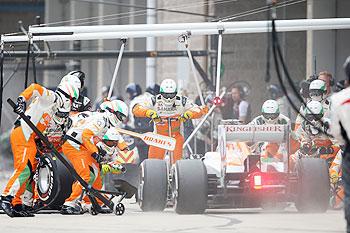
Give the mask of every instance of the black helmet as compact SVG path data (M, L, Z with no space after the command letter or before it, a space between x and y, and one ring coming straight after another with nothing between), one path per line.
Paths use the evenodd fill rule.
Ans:
M350 55L346 60L343 66L347 77L349 81L350 79Z
M160 91L160 86L158 84L155 84L148 86L146 90L146 92L147 92L153 95L158 95Z
M345 89L346 85L346 80L341 80L337 82L336 81L335 92L338 92L344 89Z
M267 89L270 95L270 98L274 100L275 100L283 96L283 93L280 87L276 84L272 84L268 86Z
M131 83L127 85L125 89L126 93L129 93L131 97L131 99L135 98L137 96L141 95L142 91L141 87L137 84L133 83Z

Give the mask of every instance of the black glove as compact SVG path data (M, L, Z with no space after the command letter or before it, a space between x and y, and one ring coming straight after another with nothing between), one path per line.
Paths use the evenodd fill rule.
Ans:
M322 155L327 154L328 154L328 148L324 146L322 146L318 148L318 154Z
M18 113L23 113L25 111L26 107L26 103L24 97L21 96L17 98L17 102L15 107L14 110L15 113L20 114Z
M334 149L332 147L328 147L322 146L318 149L318 153L321 155L329 154L333 154L334 153Z
M107 152L100 147L96 147L98 148L98 154L103 157L105 157L107 153Z
M301 148L302 153L307 154L309 154L311 152L312 146L310 143L304 143L302 144L300 150Z
M97 163L101 163L103 160L103 156L102 156L99 154L95 152L90 155L95 159Z

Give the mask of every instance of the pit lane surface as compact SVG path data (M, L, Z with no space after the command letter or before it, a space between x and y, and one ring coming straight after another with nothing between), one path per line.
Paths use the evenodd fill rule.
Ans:
M229 232L246 233L257 232L261 233L294 232L300 233L321 232L327 233L340 232L345 232L345 224L342 211L329 211L324 214L303 214L297 213L293 207L288 207L285 211L277 212L269 212L258 209L231 209L209 210L203 215L178 215L171 209L167 209L161 213L147 213L141 212L137 204L132 203L134 200L126 200L126 213L122 216L116 216L113 214L101 214L94 216L87 214L76 216L63 216L55 212L46 211L38 214L33 218L10 218L1 212L0 217L0 232L4 233L19 232L33 233L44 232L80 232L84 233L93 232L140 232L144 233L149 232L210 232Z

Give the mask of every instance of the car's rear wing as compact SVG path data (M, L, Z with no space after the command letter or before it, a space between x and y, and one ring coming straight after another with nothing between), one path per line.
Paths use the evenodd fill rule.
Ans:
M290 130L290 125L218 125L218 132L219 140L223 139L227 142L269 142L282 143L287 141L289 136Z

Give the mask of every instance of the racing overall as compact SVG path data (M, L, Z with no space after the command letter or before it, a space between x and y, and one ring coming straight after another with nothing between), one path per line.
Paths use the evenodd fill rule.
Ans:
M100 165L91 155L94 153L98 153L99 151L94 142L94 137L102 138L110 126L110 124L104 113L94 113L89 117L80 119L75 123L72 126L68 131L65 137L67 141L62 146L62 150L64 154L69 160L78 174L85 181L95 189L101 189L102 185L102 180L100 174ZM68 197L63 205L74 207L78 204L78 201L82 193L82 187L80 183L76 181L72 187L72 192L69 198Z
M349 87L339 92L334 94L331 98L332 102L331 117L331 133L339 143L345 145L345 148L342 161L342 178L344 182L345 193L344 204L345 214L345 218L347 222L347 232L350 232L350 137L349 139L350 131L350 123L349 119L350 115L350 89Z
M79 95L79 97L75 100L73 101L71 110L72 112L76 112L91 111L92 107L91 106L91 102L89 98L85 96L81 95Z
M150 109L156 111L159 116L162 120L160 123L155 124L154 132L161 135L169 136L168 119L171 118L177 118L187 111L190 111L192 114L192 119L200 118L201 117L208 112L207 106L199 106L188 100L188 98L183 96L176 96L174 104L170 106L166 104L162 98L161 93L160 95L155 96L149 101L138 104L134 106L132 110L133 114L137 117L147 117L146 112ZM184 142L184 138L180 131L181 123L178 119L174 121L171 121L171 129L172 137L176 139L176 144L173 156L173 161L174 163L182 158L182 147ZM148 158L153 159L164 159L165 154L165 150L154 146L150 146L149 149Z
M283 161L283 154L285 153L286 149L284 145L280 145L277 143L267 142L263 142L260 146L261 158L262 162L267 161L267 164L270 159L273 159L279 162ZM273 123L266 122L266 121L262 115L258 116L252 120L249 124L257 125L276 124L281 124L285 125L290 124L290 119L284 115L280 113L277 119L273 120Z
M339 177L343 176L342 175L341 167L343 151L341 150L339 150L330 167L329 172L331 178L331 182L335 188L334 193L335 194L333 206L336 209L340 209L344 199L344 187L341 185L336 184L338 181ZM336 179L334 182L333 179L336 178Z
M317 149L318 149L322 147L331 149L330 153L326 153L324 154L320 153L320 157L321 158L325 159L329 164L333 160L340 149L340 147L336 141L324 134L320 132L319 133L314 135L309 132L308 128L313 127L305 121L297 130L298 131L292 133L292 139L297 141L300 145L301 146L299 150L294 154L291 156L292 164L296 164L295 163L299 156L298 153L301 152L306 153L306 151L302 151L300 150L304 150L303 145L305 145L309 144L310 146L310 151L307 153L311 155L312 154L319 154L312 150ZM321 118L324 123L328 121L329 120L325 118ZM319 128L323 127L320 124ZM327 129L324 129L325 132L327 132Z
M138 103L151 102L152 100L153 95L148 92L145 92L144 94L137 96L132 100L131 101L129 107L130 111L129 116L129 120L127 126L131 128L131 130L133 130L140 133L152 132L153 130L153 124L151 123L149 118L139 117L135 117L132 112L133 107ZM149 146L140 139L135 137L134 142L135 140L135 145L137 148L139 156L139 162L140 164L143 160L147 159L148 149L149 151Z
M294 131L298 131L297 130L305 121L300 114L303 114L305 117L305 111L306 109L304 105L302 105L299 110L300 113L297 116L296 121L295 119L295 124ZM330 116L330 106L331 100L330 102L329 98L323 99L325 100L320 101L322 105L324 113L324 117L327 118L331 117ZM309 103L307 102L312 101L310 100L306 102Z
M10 141L14 158L14 172L10 178L1 196L10 196L14 197L12 201L13 206L20 204L22 204L21 197L26 188L26 184L33 174L36 168L37 164L35 157L37 150L35 140L36 135L28 125L21 119L11 132ZM26 102L31 101L31 103L26 109L25 113L30 119L33 124L42 132L46 129L54 113L56 106L55 102L56 98L55 93L37 84L32 84L19 95L25 98Z

